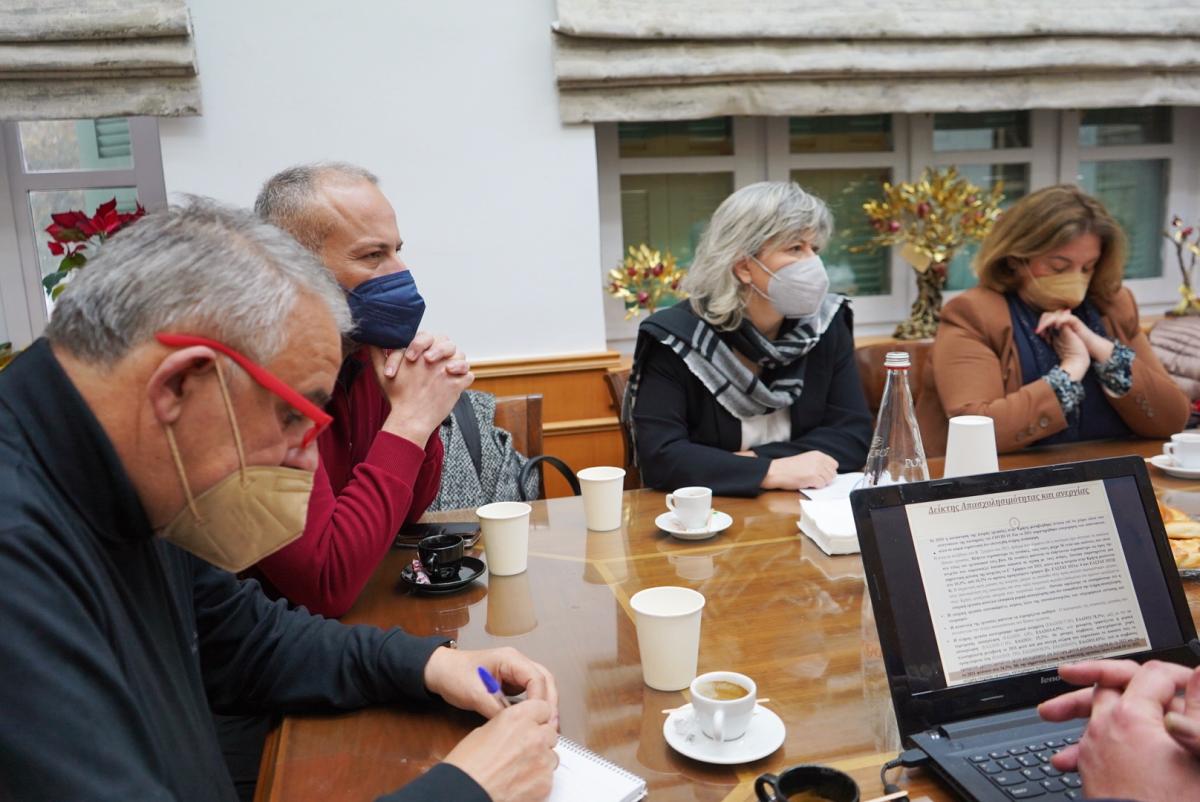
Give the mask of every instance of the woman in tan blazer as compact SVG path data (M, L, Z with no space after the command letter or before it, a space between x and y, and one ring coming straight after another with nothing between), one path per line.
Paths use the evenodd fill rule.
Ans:
M1136 300L1121 283L1126 251L1125 233L1102 205L1074 186L1047 187L1020 200L1006 212L982 244L974 265L980 284L950 301L944 308L918 404L918 417L928 456L945 452L948 415L985 415L994 418L997 448L1002 454L1032 445L1129 436L1162 438L1182 429L1189 416L1189 401L1165 371L1140 328Z

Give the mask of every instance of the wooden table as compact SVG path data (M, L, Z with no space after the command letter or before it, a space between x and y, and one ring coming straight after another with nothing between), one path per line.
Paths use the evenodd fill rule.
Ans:
M528 572L514 577L486 577L461 593L444 597L417 597L396 585L410 551L389 554L345 622L403 626L411 632L457 638L464 649L512 645L550 667L559 683L561 732L648 780L652 800L736 802L753 799L752 780L760 773L811 761L836 766L857 778L865 799L880 794L879 767L897 753L899 741L859 557L827 557L806 538L797 536L797 494L773 491L754 499L719 498L714 506L732 515L735 524L712 541L683 543L657 530L653 520L664 508L662 493L644 490L626 493L623 528L605 533L586 531L580 499L568 498L534 503ZM733 768L696 763L673 752L662 739L663 710L685 703L685 694L654 691L643 685L629 598L640 589L660 585L691 586L706 596L698 670L730 669L750 674L788 728L784 746L763 760ZM338 716L287 717L269 740L257 799L275 802L338 800L360 802L397 788L443 758L479 717L442 706L429 711L381 707ZM1147 456L1162 450L1158 442L1126 441L1048 448L1001 458L1001 467L1010 468L1132 453ZM949 800L950 794L930 776L916 773L903 781L913 795ZM1200 484L1171 479L1150 467L1159 492L1200 491ZM1200 587L1187 590L1194 611L1200 607ZM941 460L933 460L932 475L941 475Z

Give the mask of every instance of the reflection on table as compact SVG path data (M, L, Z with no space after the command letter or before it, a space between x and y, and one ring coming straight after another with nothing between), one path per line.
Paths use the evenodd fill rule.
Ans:
M774 491L755 499L715 498L714 507L732 515L735 524L710 541L679 541L657 530L652 521L664 509L662 493L644 490L626 493L622 528L612 532L586 531L580 499L566 498L534 503L528 572L512 577L486 577L456 595L419 597L397 583L409 551L390 553L345 621L390 626L458 639L463 649L512 645L547 665L559 680L561 732L647 780L653 800L751 800L756 775L811 761L833 765L855 776L866 799L881 793L878 770L900 747L859 557L828 557L797 532L798 495ZM669 584L694 588L706 596L698 671L729 669L751 675L787 726L787 740L777 752L755 763L733 767L709 766L675 754L662 740L663 710L686 703L686 692L658 692L643 685L629 597L643 588ZM479 718L440 705L430 710L372 709L346 715L289 717L271 736L260 783L258 800L370 800L399 786L442 759ZM1000 458L1002 469L1134 453L1145 457L1162 451L1159 442L1125 441L1034 450ZM1150 467L1156 489L1200 509L1200 484L1173 479ZM917 774L902 782L914 794L949 800L950 794L932 778ZM469 511L431 516L444 520L471 520ZM1200 593L1189 584L1188 597L1195 610ZM940 476L940 460L932 460L931 475Z

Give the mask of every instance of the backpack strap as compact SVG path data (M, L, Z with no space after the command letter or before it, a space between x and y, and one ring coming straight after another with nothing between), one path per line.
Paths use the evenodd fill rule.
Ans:
M459 428L477 475L482 477L482 453L481 436L473 405L470 400L468 393L464 390L460 395L453 408L452 415Z
M528 501L525 492L525 484L530 473L535 470L540 463L545 462L556 468L563 476L571 487L574 496L581 496L581 488L579 482L574 473L561 459L548 455L541 455L530 458L521 469L518 484L518 491L522 501Z

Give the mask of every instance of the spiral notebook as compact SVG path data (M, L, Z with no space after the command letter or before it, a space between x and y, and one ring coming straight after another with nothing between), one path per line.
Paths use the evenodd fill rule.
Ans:
M555 750L559 756L559 764L554 774L553 789L548 802L635 802L644 798L648 794L645 781L570 739L560 736Z

